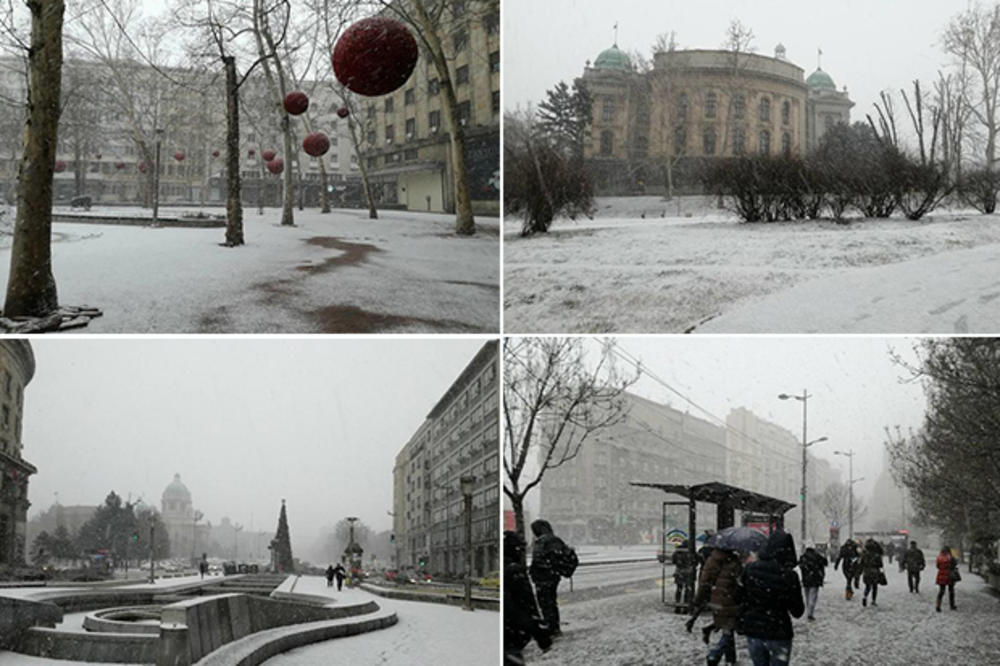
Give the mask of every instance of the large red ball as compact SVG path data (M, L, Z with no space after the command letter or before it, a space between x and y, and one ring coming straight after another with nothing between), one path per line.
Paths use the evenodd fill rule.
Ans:
M284 165L282 158L275 158L272 160L267 162L266 166L269 172L273 174L278 174L282 173Z
M273 160L277 153L273 150L268 149L261 152L261 156L265 162L269 162Z
M176 161L183 161L186 157L184 152L182 151L178 151L173 154Z
M54 170L56 173L60 173L66 170L67 166L66 162L62 160L57 160L54 164Z
M361 95L372 96L385 95L401 87L408 80L414 69L419 56L418 44L410 32L401 22L385 17L370 17L362 20L349 27L339 38L332 55L332 62L337 79L350 90Z
M339 108L338 109L336 113L341 118L345 118L350 114L349 109L345 106L343 106Z
M313 132L305 137L302 143L303 149L309 156L318 157L323 155L330 149L330 141L326 134L322 132Z
M305 112L309 105L309 100L306 94L300 91L294 91L287 94L284 99L283 104L286 111L292 115L299 115Z

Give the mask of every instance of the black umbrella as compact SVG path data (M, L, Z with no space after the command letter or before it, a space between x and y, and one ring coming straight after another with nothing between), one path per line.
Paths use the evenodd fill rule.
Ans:
M708 545L719 549L748 552L761 550L768 541L768 536L754 528L742 527L731 527L721 530L707 541Z

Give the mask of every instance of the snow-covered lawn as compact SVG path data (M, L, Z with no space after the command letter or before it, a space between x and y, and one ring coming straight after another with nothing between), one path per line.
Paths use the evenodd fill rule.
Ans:
M244 209L246 246L231 249L218 246L224 240L224 229L185 229L63 223L54 223L53 264L61 305L94 305L105 314L77 332L102 333L444 333L495 332L499 330L499 242L497 218L477 218L478 233L471 238L453 235L453 216L389 211L380 211L380 220L368 220L365 211L339 209L325 216L314 210L295 211L296 227L279 227L279 210L267 209L262 217L253 209ZM0 291L6 291L9 236L0 245ZM164 209L164 215L176 215L180 210Z
M948 610L946 597L942 613L934 612L936 592L930 569L924 571L920 594L909 594L905 578L893 564L886 567L889 586L880 588L877 607L862 607L860 592L849 602L843 599L843 576L828 567L825 586L821 589L814 622L793 619L794 632L791 663L819 666L912 666L918 664L1000 664L1000 632L995 631L1000 617L1000 600L989 592L979 577L963 572L964 580L956 585L957 612ZM709 623L709 615L700 617L692 634L686 633L683 626L687 616L675 615L663 607L658 590L561 605L564 636L543 656L533 643L525 652L528 663L542 665L565 664L586 664L595 666L692 665L705 664L705 648L697 628ZM737 663L750 664L745 638L737 637Z
M714 199L692 197L665 203L658 197L600 198L594 220L557 220L548 234L521 239L519 219L504 221L504 320L506 332L640 333L699 332L820 332L939 333L1000 331L1000 281L994 268L1000 261L1000 215L983 216L971 211L939 211L920 221L855 219L845 226L827 220L769 224L741 224L731 215L714 207Z

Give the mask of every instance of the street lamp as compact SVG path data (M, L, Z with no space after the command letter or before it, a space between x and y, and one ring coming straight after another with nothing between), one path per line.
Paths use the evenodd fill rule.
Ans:
M165 130L161 128L155 128L156 139L155 154L155 161L154 184L153 199L152 226L158 228L159 187L160 167L161 141L164 134Z
M852 448L849 452L837 451L832 452L836 455L841 455L849 458L849 538L853 540L853 487L854 483L864 480L864 477L854 479L853 474L853 458L855 454Z
M238 560L238 536L239 532L243 529L243 526L237 523L234 523L234 555L233 560L235 566Z
M472 498L476 477L472 475L465 475L460 478L461 492L464 498L466 563L464 610L473 611L471 594L472 578Z
M779 399L784 400L793 399L801 401L803 405L802 452L802 481L800 497L802 506L801 521L801 547L805 548L807 524L807 450L809 446L819 442L827 441L826 436L812 441L807 441L807 401L810 396L804 388L801 395L787 394L783 393L778 395Z

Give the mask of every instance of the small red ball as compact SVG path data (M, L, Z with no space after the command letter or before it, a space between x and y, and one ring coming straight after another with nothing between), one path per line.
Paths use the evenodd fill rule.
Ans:
M179 161L183 161L186 157L184 152L182 151L179 151L175 152L173 156L174 156L175 160Z
M305 137L302 143L303 150L311 156L316 157L324 155L330 149L330 141L326 134L322 132L313 132Z
M282 173L284 165L282 158L275 158L267 162L266 166L269 172L273 174L278 174Z
M57 160L54 164L54 170L57 174L65 171L67 167L66 162L62 160Z
M125 167L125 163L121 161L117 161L115 164L116 169L120 170L124 168Z
M349 109L345 106L343 106L339 108L338 109L336 113L341 118L345 118L350 114Z
M287 94L284 99L283 104L286 111L292 115L299 115L305 112L309 105L309 100L306 94L300 91L294 91Z
M261 152L261 156L265 162L269 162L273 160L276 156L276 151L268 149Z
M214 158L218 158L220 155L220 151L216 150L215 149L212 153L212 157Z
M137 165L138 170L142 173L146 172L148 167L146 161L140 161Z
M337 79L350 90L361 95L378 96L390 93L404 85L414 70L419 54L417 43L410 31L399 21L384 17L370 17L353 24L342 34L334 48L332 62Z
M255 156L256 152L255 149L251 148L252 149L248 149L248 156L251 157Z

